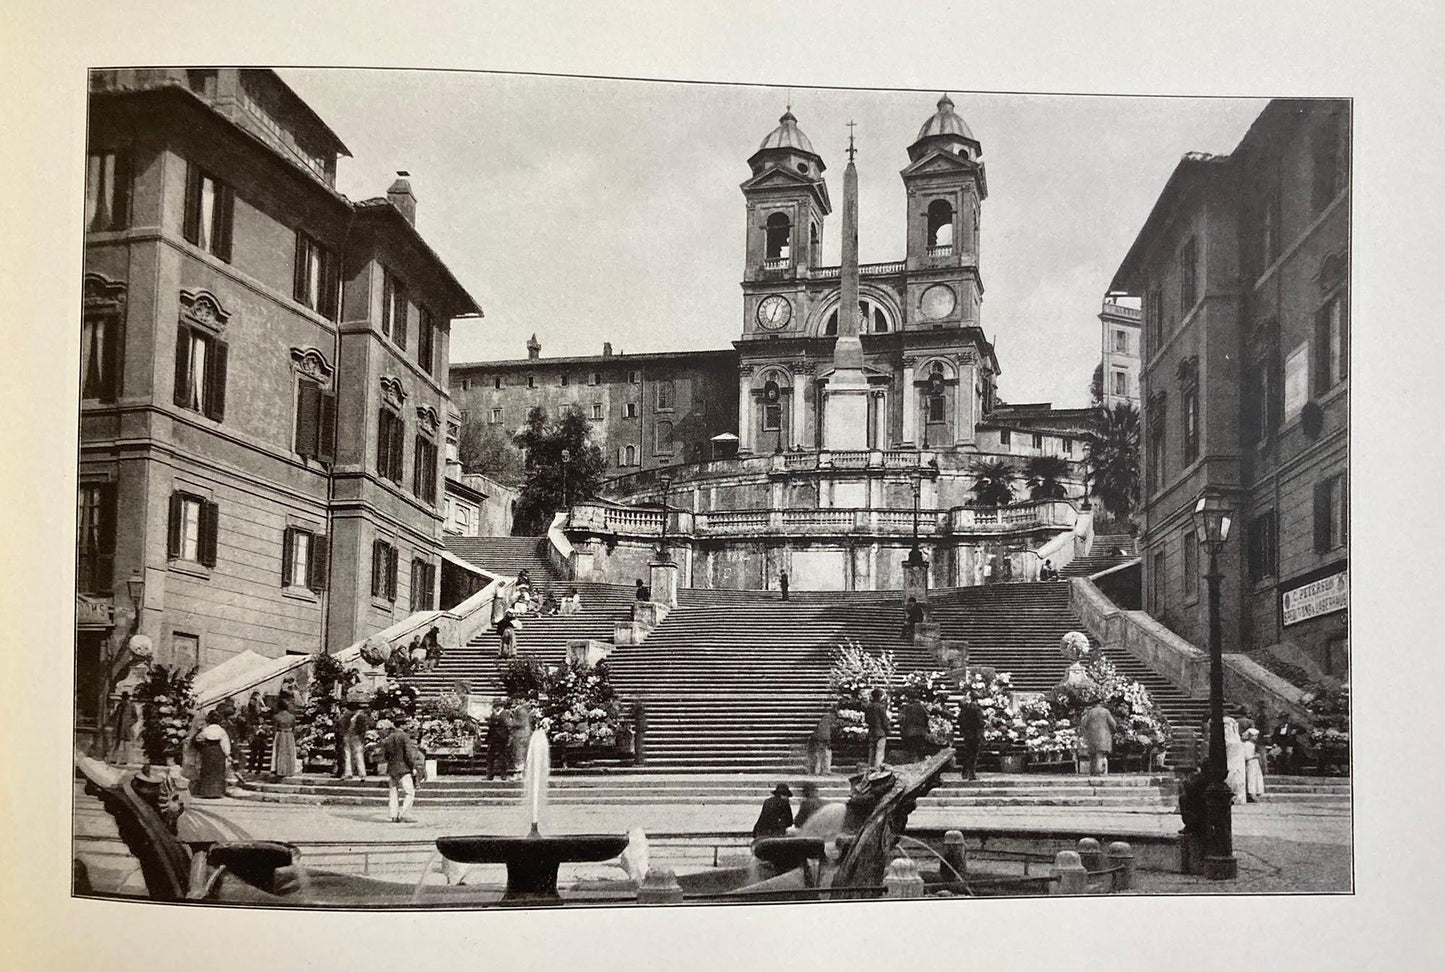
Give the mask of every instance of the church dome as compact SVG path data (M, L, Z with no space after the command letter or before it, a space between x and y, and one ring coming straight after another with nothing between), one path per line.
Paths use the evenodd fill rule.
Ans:
M916 141L920 141L926 138L940 136L956 136L972 141L977 141L965 122L954 110L954 104L946 93L937 101L937 112L928 118L918 133Z
M800 151L816 155L813 146L805 134L798 128L795 116L788 110L779 118L779 125L761 143L759 151L780 149Z

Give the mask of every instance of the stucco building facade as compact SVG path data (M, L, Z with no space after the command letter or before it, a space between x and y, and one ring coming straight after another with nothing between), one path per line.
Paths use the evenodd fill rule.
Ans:
M1113 281L1111 291L1143 300L1145 333L1142 379L1145 495L1141 544L1146 607L1197 645L1207 642L1207 601L1202 574L1206 566L1189 512L1205 490L1225 494L1238 512L1222 559L1225 650L1259 651L1338 678L1348 674L1349 234L1350 230L1349 103L1338 101L1279 101L1270 103L1229 156L1187 155L1179 164Z
M78 508L77 702L82 718L94 717L97 668L110 646L136 632L150 639L158 662L207 669L245 650L269 657L345 646L435 598L435 566L441 552L448 340L453 319L479 315L476 304L414 229L416 199L404 177L383 197L354 203L335 190L336 158L349 153L339 139L272 71L103 70L92 74L87 175ZM131 581L144 582L140 604L130 601Z

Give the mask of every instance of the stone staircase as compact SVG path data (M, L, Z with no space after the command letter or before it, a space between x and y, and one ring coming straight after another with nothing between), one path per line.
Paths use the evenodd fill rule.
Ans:
M618 647L609 658L614 684L622 697L643 701L647 711L646 766L651 772L780 772L801 765L805 739L829 700L828 673L832 648L849 637L871 651L892 650L900 672L935 667L924 649L901 643L902 611L898 592L797 592L786 603L774 592L682 589L677 607L643 644ZM933 612L945 639L968 642L971 663L1011 672L1017 690L1043 692L1059 682L1066 668L1057 651L1061 635L1082 625L1071 609L1066 581L941 590L932 593ZM547 664L563 661L568 640L588 637L610 642L614 621L628 619L635 592L625 586L576 583L584 609L576 616L525 620L519 636L519 650ZM464 679L473 694L501 695L496 638L489 631L466 649L449 651L434 673L410 678L426 699ZM1117 651L1110 656L1123 674L1144 683L1172 721L1197 726L1205 704L1186 698L1132 657ZM840 752L835 760L841 767L857 757Z
M1138 556L1135 552L1135 538L1127 534L1095 536L1090 554L1076 558L1059 571L1061 577L1085 576L1091 576L1134 559ZM1127 550L1128 554L1119 554L1120 549Z
M448 536L445 541L447 549L456 556L476 566L495 573L511 576L526 568L536 584L558 583L565 580L548 559L543 545L547 542L545 537L456 537Z

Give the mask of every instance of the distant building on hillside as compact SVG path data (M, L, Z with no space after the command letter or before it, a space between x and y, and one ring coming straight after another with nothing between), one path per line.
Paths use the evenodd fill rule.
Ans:
M1349 411L1350 103L1334 100L1273 100L1231 155L1187 155L1180 161L1114 278L1110 292L1143 299L1145 333L1142 380L1144 447L1143 558L1147 609L1197 645L1207 642L1207 600L1201 575L1207 565L1189 512L1205 491L1221 492L1236 508L1235 526L1222 558L1225 650L1280 648L1278 655L1305 658L1327 675L1348 673L1349 508L1348 503Z
M1140 405L1139 391L1140 355L1142 332L1142 311L1138 308L1130 307L1106 298L1100 314L1102 342L1101 364L1102 404L1109 410L1119 404L1128 404L1137 409Z

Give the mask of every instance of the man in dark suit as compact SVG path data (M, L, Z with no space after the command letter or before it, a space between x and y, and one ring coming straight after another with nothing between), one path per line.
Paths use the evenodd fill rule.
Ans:
M984 717L982 709L970 695L961 705L958 720L959 735L962 746L961 750L960 773L964 780L976 780L976 764L981 743L984 726Z
M502 698L497 698L493 703L491 712L487 720L487 744L486 773L489 780L498 774L505 779L509 772L508 757L510 731Z
M900 733L904 750L913 761L924 759L927 742L926 738L929 727L929 716L926 707L918 699L909 699L900 707Z
M890 726L890 718L884 692L876 687L871 694L871 700L865 710L865 717L868 733L869 770L878 769L883 765L886 752L886 741Z
M753 839L785 836L788 829L794 823L790 800L792 794L790 788L785 783L779 783L768 798L764 802L759 816L752 831Z

